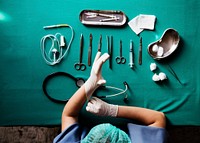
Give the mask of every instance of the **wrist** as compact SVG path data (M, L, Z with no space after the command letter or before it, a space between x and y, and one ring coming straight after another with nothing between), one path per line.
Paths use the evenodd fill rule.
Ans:
M117 117L118 111L118 105L109 104L109 111L108 116L115 117Z
M90 76L88 79L84 84L85 91L87 98L87 99L91 99L90 98L95 90L96 89L96 85L94 81L95 80L90 79L92 78Z

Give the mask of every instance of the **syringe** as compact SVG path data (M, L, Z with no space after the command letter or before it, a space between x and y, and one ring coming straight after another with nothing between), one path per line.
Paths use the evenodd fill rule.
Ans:
M129 64L130 68L133 68L134 64L133 53L133 43L131 39L130 41L130 46L129 59Z

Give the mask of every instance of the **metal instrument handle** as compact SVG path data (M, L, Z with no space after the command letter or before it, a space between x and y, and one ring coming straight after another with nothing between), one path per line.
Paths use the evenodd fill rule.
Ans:
M140 42L139 55L139 65L143 64L142 63L142 37L140 37Z

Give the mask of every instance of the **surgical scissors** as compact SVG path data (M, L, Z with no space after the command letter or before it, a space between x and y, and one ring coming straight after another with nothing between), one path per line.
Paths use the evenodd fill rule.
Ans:
M120 55L116 57L116 60L117 64L125 64L126 63L126 59L122 56L122 41L120 39Z
M84 71L86 69L86 65L83 63L82 62L83 46L83 34L81 34L80 41L80 54L79 61L77 64L76 62L74 66L76 70L79 70Z

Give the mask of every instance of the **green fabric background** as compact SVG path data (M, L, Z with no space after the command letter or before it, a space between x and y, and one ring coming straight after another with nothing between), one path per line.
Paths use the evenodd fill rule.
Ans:
M87 54L89 42L89 34L93 33L93 60L96 53L100 34L103 36L102 45L102 52L107 52L106 41L106 35L113 35L114 42L113 57L113 69L108 69L108 61L103 68L103 75L106 80L108 85L124 88L122 82L126 80L129 85L129 99L128 106L135 106L146 107L164 112L170 124L175 125L200 125L200 47L200 30L199 26L200 22L200 0L150 0L81 0L77 1L71 0L36 0L32 1L28 0L14 1L0 0L0 7L0 89L0 125L55 125L60 124L61 114L64 105L51 102L48 98L44 96L42 89L42 83L45 77L52 72L61 71L67 72L76 77L80 76L88 78L91 68L87 66L86 72L76 71L72 65L79 60L79 42L80 34L83 33L84 37L84 51L83 62L87 64ZM95 27L82 25L79 20L79 14L83 9L100 10L121 10L127 15L128 21L140 14L154 14L157 18L154 32L146 30L139 35L143 37L143 65L138 65L139 37L133 32L127 24L123 27L118 28L114 27ZM40 46L40 39L47 34L53 34L60 32L65 35L68 42L70 37L70 29L64 28L49 30L44 30L42 26L65 23L70 25L74 28L75 34L74 40L68 54L59 65L53 66L48 66L44 61L41 55ZM165 61L155 61L147 53L147 47L149 43L159 39L166 28L174 28L180 33L181 41L178 50ZM51 89L54 94L70 97L77 88L73 85L73 81L61 78L54 82ZM158 84L152 81L153 72L150 71L149 66L151 62L156 62L159 68L157 72L161 71L166 73L168 77L168 81ZM131 38L134 42L135 62L135 70L130 69L128 65L129 57L129 42ZM123 54L127 59L127 63L124 65L117 65L114 58L119 54L119 40L121 39L123 43ZM167 69L167 64L171 65L183 84L182 86ZM107 99L108 103L119 104L123 104L123 96ZM83 110L83 114L88 118L95 118L94 122L99 122L99 118L93 117Z

